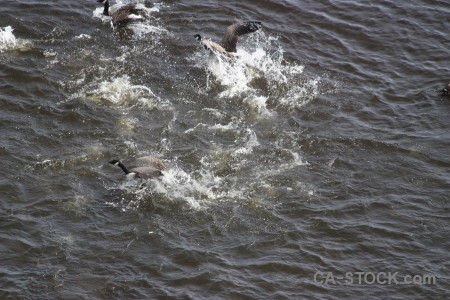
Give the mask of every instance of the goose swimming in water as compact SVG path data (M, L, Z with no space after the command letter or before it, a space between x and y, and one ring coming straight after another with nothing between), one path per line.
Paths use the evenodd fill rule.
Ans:
M112 17L112 23L114 27L118 27L123 26L131 22L137 22L144 21L144 18L136 14L142 11L142 9L137 9L135 4L126 4L124 5L120 4L116 4L110 7L109 0L97 0L97 2L104 4L103 15Z
M109 162L109 163L119 167L123 170L127 177L135 178L150 179L159 177L164 175L161 171L165 170L165 166L162 160L156 157L152 156L144 156L146 157L141 157L136 160L141 166L128 170L126 166L121 163L118 159L115 159Z
M200 34L193 35L195 38L201 42L205 49L218 52L225 55L229 57L233 57L233 53L236 52L236 47L239 37L245 34L255 32L260 29L262 25L261 22L255 21L248 21L250 22L236 23L228 26L220 44L217 43L210 40L204 40Z

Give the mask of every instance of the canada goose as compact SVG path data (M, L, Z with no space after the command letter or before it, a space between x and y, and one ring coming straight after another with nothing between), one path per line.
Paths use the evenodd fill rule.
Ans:
M240 36L246 34L250 33L255 32L262 26L261 22L255 21L248 21L250 22L239 23L235 23L227 27L226 31L222 39L221 44L208 40L204 40L200 34L193 35L195 38L201 42L205 49L218 52L223 54L229 57L233 57L233 52L236 52L236 48L237 42Z
M109 163L117 166L121 168L127 176L138 178L147 179L156 178L164 175L161 171L165 170L165 166L162 160L156 157L152 156L144 156L146 157L141 157L135 160L142 166L134 168L129 171L119 160L115 159L109 162Z
M103 15L112 17L112 23L114 27L117 27L125 25L131 22L141 21L145 20L140 16L136 14L141 11L143 9L137 9L135 4L126 4L124 5L120 4L116 4L110 7L109 0L97 0L97 2L104 4L104 8Z
M439 91L442 92L443 95L450 95L450 82L448 85L441 90Z

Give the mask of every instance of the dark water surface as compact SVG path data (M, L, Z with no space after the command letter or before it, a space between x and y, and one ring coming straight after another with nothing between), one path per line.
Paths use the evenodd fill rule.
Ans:
M449 298L450 101L433 92L449 82L450 8L447 1L261 1L168 1L159 3L141 2L147 22L115 32L95 1L2 1L0 8L0 160L0 204L0 299L445 299ZM244 20L262 20L264 29L240 39L237 60L231 61L206 53L192 36L197 33L217 41L228 24ZM118 157L128 166L135 166L134 157L150 154L165 158L168 169L161 180L146 181L127 180L121 171L107 162Z

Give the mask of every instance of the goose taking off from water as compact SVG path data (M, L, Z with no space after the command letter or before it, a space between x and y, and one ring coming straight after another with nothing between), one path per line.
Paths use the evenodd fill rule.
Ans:
M124 5L120 4L116 4L110 7L109 0L97 0L97 2L104 4L103 15L112 17L112 23L114 27L117 27L125 25L131 22L137 22L144 21L143 17L136 15L143 9L137 9L135 4L126 4Z
M232 58L234 52L236 52L236 47L239 37L245 34L255 32L260 29L262 25L261 22L255 21L248 21L250 22L236 23L228 26L220 44L209 40L204 40L200 34L193 35L201 42L205 49L218 52L226 55Z
M156 157L152 156L144 156L136 159L137 163L141 166L128 170L126 166L122 164L119 160L115 159L109 162L109 163L119 167L123 170L127 177L135 178L150 179L159 177L164 175L161 171L165 170L165 166L162 160Z

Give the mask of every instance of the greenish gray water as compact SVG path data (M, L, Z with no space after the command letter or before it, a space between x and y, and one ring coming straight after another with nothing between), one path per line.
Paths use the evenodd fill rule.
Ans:
M5 299L319 299L337 298L445 299L449 298L449 234L450 100L433 92L449 82L449 6L445 1L383 1L367 4L344 1L169 1L155 4L141 3L147 22L115 32L95 1L2 1L0 27L0 157L1 229L0 298ZM206 53L192 36L199 33L218 42L227 25L242 20L260 20L264 28L239 40L237 60L231 61ZM128 181L120 170L107 162L118 157L128 166L135 166L134 157L151 154L163 157L168 167L161 180ZM397 271L396 280L383 281ZM418 282L428 276L436 280L429 282ZM417 281L406 283L407 275Z

